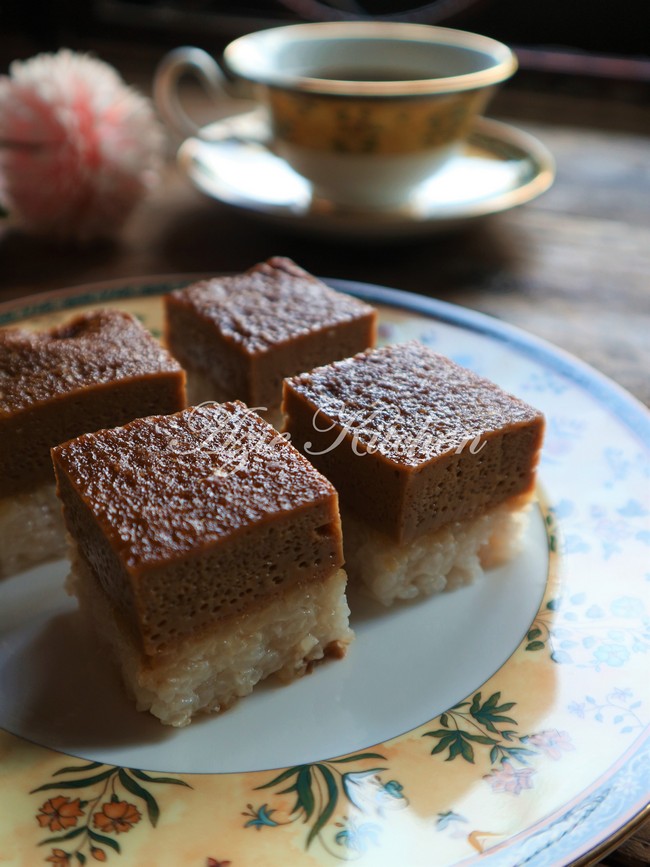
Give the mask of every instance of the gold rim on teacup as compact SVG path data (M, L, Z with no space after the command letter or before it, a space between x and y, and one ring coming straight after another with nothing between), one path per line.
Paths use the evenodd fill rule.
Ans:
M299 24L260 31L243 36L228 45L224 52L224 59L229 69L238 76L251 82L268 86L321 94L376 97L397 96L410 97L420 95L449 93L493 86L511 77L518 67L514 52L505 45L489 37L464 31L427 25L385 22L325 22L313 24ZM466 55L474 53L477 64L483 56L483 68L455 74L384 81L349 80L316 76L293 69L277 68L277 51L293 44L335 43L341 44L365 41L371 43L400 41L432 50L440 47ZM333 69L341 62L338 58L329 65Z

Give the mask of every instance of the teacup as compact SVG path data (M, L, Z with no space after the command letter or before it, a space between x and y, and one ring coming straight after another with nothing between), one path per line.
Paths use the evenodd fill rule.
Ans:
M224 61L232 75L253 84L253 95L268 112L268 147L312 183L315 195L342 205L360 208L392 208L405 202L416 187L444 164L461 145L498 85L514 73L517 62L510 48L490 38L458 30L415 24L358 21L294 25L255 32L234 40L225 48ZM187 71L194 72L222 98L227 96L226 80L215 61L199 48L180 48L168 54L156 73L154 94L163 119L183 134L202 134L183 111L178 98L178 78Z

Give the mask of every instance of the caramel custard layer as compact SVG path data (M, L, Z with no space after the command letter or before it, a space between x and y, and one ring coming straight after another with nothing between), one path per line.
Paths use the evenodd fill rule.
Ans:
M376 337L376 311L367 304L333 290L288 259L275 257L239 275L203 281L166 296L167 342L175 356L191 371L201 371L213 381L217 390L231 398L241 399L252 406L274 407L280 404L283 378L334 359L344 357L374 344Z
M194 311L216 325L224 338L239 346L248 353L264 352L285 341L348 321L362 314L374 317L376 312L368 305L356 299L333 290L289 259L282 257L275 257L241 274L202 281L184 289L173 292L165 298L170 306L191 306Z
M63 326L39 333L16 329L0 330L0 498L27 491L53 478L50 454L50 447L88 431L123 424L141 415L176 412L185 405L185 376L180 366L131 315L113 309L82 314Z
M407 541L452 521L469 519L515 495L532 489L544 428L543 414L490 382L414 341L359 354L284 381L285 429L292 434L292 441L335 485L345 506L399 543Z
M130 624L146 653L152 653L221 619L242 613L283 592L290 586L327 577L342 565L343 558L337 494L331 484L269 425L239 402L189 409L171 416L140 419L122 428L82 436L52 451L67 527L112 602Z
M163 373L180 373L180 365L130 314L117 310L103 310L81 314L65 324L44 332L32 332L21 329L0 329L0 420L40 404L55 401L79 390L109 384L116 380L153 376Z

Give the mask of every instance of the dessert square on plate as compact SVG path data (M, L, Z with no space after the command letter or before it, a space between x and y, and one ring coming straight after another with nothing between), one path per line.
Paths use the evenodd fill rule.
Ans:
M165 299L167 344L188 372L188 398L190 405L210 400L242 400L251 407L265 407L268 421L279 422L283 378L350 355L374 345L376 334L376 311L367 304L331 289L287 258L274 257L242 274L205 280L169 294Z
M114 650L128 689L135 697L139 709L148 709L166 723L184 726L197 711L220 711L251 691L255 683L273 673L290 680L327 655L342 656L350 637L337 495L331 484L266 422L239 402L191 408L171 416L142 418L120 428L85 435L53 449L53 458L66 524L72 540L70 588L78 597L82 609Z
M340 495L343 514L346 565L350 578L361 578L375 596L388 605L396 598L408 598L474 579L483 565L496 563L509 556L520 533L521 512L532 497L544 423L542 414L483 378L414 341L365 352L284 381L285 427L294 443L334 484Z
M7 541L0 558L0 576L63 554L66 548L59 504L55 496L50 447L86 432L122 424L142 415L176 412L185 405L185 376L179 364L134 317L121 311L108 309L81 314L65 324L42 332L13 329L0 329L0 530Z

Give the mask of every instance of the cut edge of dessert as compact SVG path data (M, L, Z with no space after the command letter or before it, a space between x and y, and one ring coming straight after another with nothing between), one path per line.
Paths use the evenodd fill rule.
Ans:
M315 664L329 658L342 659L353 636L349 623L349 610L345 594L347 576L342 567L312 588L297 587L246 618L235 618L201 639L178 648L172 653L151 659L143 657L129 633L115 616L88 563L73 543L69 550L70 570L65 589L77 598L81 615L92 625L94 634L108 647L121 675L125 689L139 711L148 711L166 725L181 727L188 725L197 714L221 713L254 690L257 684L272 676L286 684L310 672Z
M96 633L107 642L139 710L148 710L165 724L186 726L197 712L220 712L251 691L256 683L273 674L286 682L303 674L325 657L341 658L354 635L349 628L337 493L328 481L273 428L239 402L188 409L170 416L142 418L120 428L87 434L53 449L52 453L70 541L71 569L67 584ZM193 427L197 413L217 430L209 449L188 450L188 443L201 442L207 426ZM257 449L246 466L241 465L241 444ZM153 493L158 505L144 516ZM144 490L133 502L133 491L140 487ZM256 506L250 497L258 491Z
M505 564L520 552L535 492L536 473L544 430L543 414L492 383L414 340L361 353L284 381L284 428L293 442L336 487L340 498L346 566L351 588L359 586L384 605L449 590L480 578L486 569Z
M347 511L341 510L347 569L351 581L361 584L369 595L387 607L398 601L425 597L471 584L483 577L486 571L506 564L521 552L534 498L533 492L511 499L472 519L451 522L439 529L415 538L406 545L396 543Z

